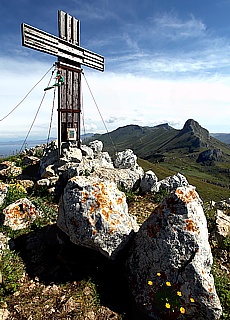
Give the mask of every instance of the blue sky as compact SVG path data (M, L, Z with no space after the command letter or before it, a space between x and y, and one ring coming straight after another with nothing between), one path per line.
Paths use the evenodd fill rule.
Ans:
M58 9L67 12L81 21L81 46L105 56L105 72L100 72L84 67L84 72L104 120L109 131L128 124L137 124L143 126L153 126L166 122L180 130L187 119L192 118L197 121L211 132L230 132L230 25L229 20L230 0L158 0L119 0L115 1L107 0L42 0L38 1L28 0L0 0L0 65L1 69L0 86L0 120L4 117L27 93L37 81L41 78L57 59L52 56L21 46L21 23L24 22L54 35L58 35L57 14ZM0 123L0 138L23 138L28 131L50 77L50 72L16 111ZM105 128L93 100L83 78L83 98L84 132L105 132ZM52 89L47 94L31 133L32 137L42 138L47 136L51 113L53 96ZM56 136L57 116L55 111L53 123L52 135Z

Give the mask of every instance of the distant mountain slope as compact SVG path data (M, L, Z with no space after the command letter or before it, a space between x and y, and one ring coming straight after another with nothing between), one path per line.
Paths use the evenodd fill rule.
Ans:
M83 141L87 143L93 140L101 140L104 145L104 151L108 151L112 155L117 151L122 151L129 148L133 150L138 157L149 161L153 163L159 163L168 168L186 175L188 173L194 176L198 176L206 181L211 181L212 183L219 184L230 187L230 146L218 140L210 135L208 130L200 126L198 122L192 119L185 121L184 127L180 130L175 129L166 124L150 127L143 127L136 125L128 125L117 129L107 134L97 134Z
M226 144L230 144L230 133L210 133L210 135L214 137L220 141L226 143Z
M210 135L208 130L200 126L198 122L192 119L190 119L185 122L184 127L180 130L174 129L167 124L163 124L152 127L143 127L136 125L128 125L117 129L107 134L96 134L84 140L84 144L97 139L102 141L104 145L104 149L112 154L115 150L120 151L128 148L132 149L138 156L144 159L149 157L149 155L155 155L163 153L163 154L171 152L178 152L184 154L201 152L207 149L221 149L228 154L230 150L227 145L216 139Z

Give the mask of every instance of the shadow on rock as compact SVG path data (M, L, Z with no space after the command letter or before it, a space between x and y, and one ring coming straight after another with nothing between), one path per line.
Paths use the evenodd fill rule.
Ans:
M96 284L98 293L100 297L101 304L122 315L124 320L145 320L143 314L140 314L135 305L131 296L126 279L124 262L127 252L123 252L115 261L111 261L98 252L92 250L84 247L80 247L70 242L67 236L55 225L50 225L26 235L18 237L15 241L15 250L19 252L26 266L26 271L31 278L38 277L40 281L47 285L54 283L59 284L74 281L78 281L90 278Z

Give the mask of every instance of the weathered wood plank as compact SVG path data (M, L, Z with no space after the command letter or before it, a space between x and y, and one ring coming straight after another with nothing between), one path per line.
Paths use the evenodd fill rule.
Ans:
M77 66L79 63L92 68L102 71L104 70L104 57L101 56L86 49L80 47L63 39L57 37L35 28L25 24L22 24L22 45L53 55L57 56L61 58L66 59L70 61L72 65Z

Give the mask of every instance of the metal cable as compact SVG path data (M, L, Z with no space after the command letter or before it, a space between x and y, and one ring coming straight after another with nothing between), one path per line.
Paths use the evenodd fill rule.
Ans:
M86 78L84 72L82 72L83 75L89 90L95 104L100 116L105 128L108 135L113 146L115 150L116 153L117 151L116 147L115 145L106 126L105 122L100 111L96 101L90 87Z
M1 119L0 120L1 121L2 121L8 117L12 112L18 108L21 104L28 96L35 88L45 77L50 71L54 66L52 66L43 76L30 90L18 104L5 116Z
M34 118L29 130L24 141L22 145L19 153L21 153L23 148L23 146L24 146L31 131L33 126L38 114L42 104L46 95L47 91L45 91L42 98L39 106ZM53 72L52 72L48 85L49 86L53 76Z

